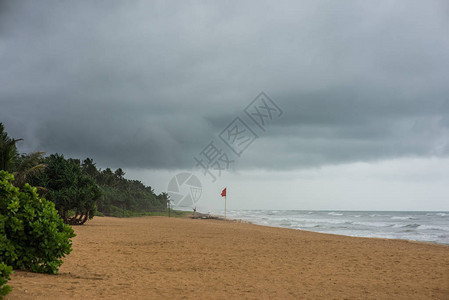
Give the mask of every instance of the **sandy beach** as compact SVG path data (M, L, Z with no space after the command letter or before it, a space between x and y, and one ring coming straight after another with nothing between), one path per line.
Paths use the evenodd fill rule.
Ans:
M449 299L449 246L406 241L365 238L357 238L287 229L266 227L243 223L214 220L199 220L159 217L148 217L124 219L97 217L84 225L74 227L77 236L73 241L73 252L65 259L58 275L48 275L17 271L9 282L13 289L6 299L170 299L334 299Z

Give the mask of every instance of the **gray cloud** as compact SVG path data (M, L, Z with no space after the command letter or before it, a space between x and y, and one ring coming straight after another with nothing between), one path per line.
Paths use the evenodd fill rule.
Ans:
M92 157L103 166L138 168L185 168L193 165L193 157L233 119L263 89L286 111L284 115L270 126L239 160L238 167L277 169L309 167L358 161L371 161L408 156L448 156L449 104L447 82L449 66L448 10L446 3L436 1L399 3L388 1L378 4L328 1L267 3L251 2L208 3L191 1L172 5L161 2L80 1L69 3L49 1L45 3L6 1L0 3L0 121L4 122L11 135L24 138L23 151L62 152L69 156Z

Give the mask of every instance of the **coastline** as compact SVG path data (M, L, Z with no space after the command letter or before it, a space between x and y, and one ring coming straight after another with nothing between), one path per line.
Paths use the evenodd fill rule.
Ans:
M74 227L77 234L73 241L73 252L65 259L58 276L16 271L10 283L14 291L5 299L86 298L131 298L135 299L156 298L190 299L195 298L242 298L253 299L276 298L280 299L349 298L380 299L384 298L407 299L443 299L449 295L449 246L423 242L377 238L361 238L258 225L232 220L214 220L156 217L146 217L122 219L103 217L97 217L84 225Z
M221 215L200 213L196 213L199 215L191 219L215 220L229 222L242 223L271 228L278 228L282 229L295 230L307 232L328 235L332 235L344 237L349 237L370 239L391 240L405 241L413 243L435 245L437 245L449 247L449 244L445 244L436 242L428 241L419 241L421 240L391 238L362 236L354 236L335 233L324 232L320 232L306 229L298 229L294 228L282 227L274 225L260 224L252 222L247 220L230 217L225 218Z
M230 212L230 218L242 219L250 222L254 224L311 231L315 232L357 237L371 237L429 242L438 244L449 245L449 212L434 212L386 211L329 211L323 210L319 211L299 210L242 210Z

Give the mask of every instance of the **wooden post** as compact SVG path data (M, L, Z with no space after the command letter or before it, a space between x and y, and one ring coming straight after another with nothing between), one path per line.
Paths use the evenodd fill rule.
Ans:
M168 215L170 219L170 207L171 209L170 204L170 200L168 200Z
M226 195L225 197L225 220L226 218Z

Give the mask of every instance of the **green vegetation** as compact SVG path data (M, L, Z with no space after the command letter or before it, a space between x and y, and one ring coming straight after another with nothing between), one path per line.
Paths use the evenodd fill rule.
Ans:
M44 191L45 197L54 203L59 214L65 223L73 225L80 225L85 223L88 219L92 219L95 213L96 207L96 201L101 197L102 192L93 179L88 176L84 175L80 165L79 160L69 159L65 159L63 155L53 154L41 160L45 166L44 172L39 173L30 179L30 184L41 187ZM72 216L68 212L73 211L76 213Z
M94 180L101 189L102 195L97 201L97 210L107 216L126 217L145 215L151 212L164 212L167 208L167 197L165 193L156 195L151 187L147 187L141 182L137 180L129 180L124 177L124 171L120 168L113 172L109 167L104 170L98 169L92 159L88 158L82 162L82 168L85 174Z
M147 187L140 181L126 179L124 171L120 168L114 171L109 168L102 170L97 168L92 158L87 158L81 163L79 159L66 158L60 154L55 154L45 157L43 152L19 155L15 144L22 139L14 139L9 137L0 122L0 169L12 173L16 179L13 184L21 188L27 183L37 187L40 195L53 202L59 214L66 224L75 225L83 224L95 215L102 215L118 217L127 217L157 214L162 215L167 209L169 198L166 193L156 195L151 187Z
M46 166L43 162L44 152L36 152L29 154L24 154L16 157L15 161L13 174L15 178L14 185L20 187L21 187L26 183L32 178L42 173Z
M92 159L88 158L84 160L82 164L76 159L66 159L63 155L53 154L40 161L46 167L44 171L29 179L32 185L41 187L42 191L46 198L52 201L65 223L73 225L80 225L84 223L95 215L102 215L118 217L127 217L147 215L151 212L166 212L168 197L165 193L157 196L152 189L139 181L124 178L125 173L119 168L114 172L109 168L103 170L97 169Z
M0 262L10 266L16 269L28 270L36 272L56 274L62 262L61 258L70 253L71 249L71 238L75 236L73 230L70 226L63 223L55 208L54 203L38 196L37 189L27 184L21 189L14 187L12 183L14 176L4 171L0 171Z
M18 152L16 147L16 143L22 139L14 139L10 138L6 132L4 131L4 127L2 123L0 123L0 170L10 171L13 167L14 162L18 155Z
M192 212L190 211L189 211L171 210L171 217L183 217L192 216ZM167 216L167 212L150 212L145 215L146 216Z
M2 123L0 123L0 170L8 171L14 175L16 179L13 185L21 187L27 182L29 178L42 172L45 167L45 164L40 163L43 157L44 152L35 152L35 153L19 155L16 145L17 142L23 139L14 139L8 136L8 134L4 131L4 127Z
M1 299L11 291L11 287L8 285L6 285L6 284L10 278L10 276L9 276L12 272L12 267L10 266L8 266L2 262L1 264L0 262L0 299Z
M117 217L126 217L124 218L131 217L153 216L168 216L168 211L159 211L143 212L145 211L138 212L127 210L123 210L113 206L113 208L111 211L110 216ZM171 217L184 217L192 214L193 213L189 211L171 210Z

